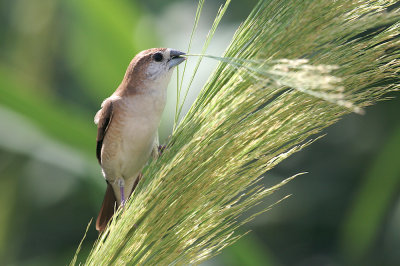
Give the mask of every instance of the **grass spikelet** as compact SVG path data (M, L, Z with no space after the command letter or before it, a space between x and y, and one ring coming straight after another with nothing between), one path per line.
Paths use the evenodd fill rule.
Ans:
M186 74L187 61L185 61L183 70L182 77L180 84L179 83L179 67L177 67L177 88L176 107L174 121L173 130L175 130L176 126L177 126L180 114L185 100L183 100L182 106L180 103L180 100L184 75ZM188 46L187 53L190 53L193 39L195 33L197 28L200 17L204 3L204 0L199 0L197 8L194 22ZM188 88L186 92L184 98L186 99L187 94L188 92Z
M182 104L179 104L180 93L182 89L183 79L185 73L184 69L182 76L181 87L178 87L177 90L179 95L177 98L177 104L178 110L175 114L174 127L174 132L177 124L182 111L183 106L188 94L189 89L192 84L203 58L203 54L205 54L218 26L228 7L231 1L232 0L226 0L225 4L221 6L207 36L204 44L202 49L202 53L199 57L197 61L185 93ZM200 0L198 9L196 13L195 23L194 26L189 44L188 53L190 52L192 38L198 23L198 17L200 16L199 9L201 13L201 11L204 1ZM185 63L185 70L186 68L186 61Z
M222 57L235 60L221 61L207 82L189 111L175 130L163 155L145 168L143 178L123 211L119 210L117 217L96 244L86 262L87 265L132 264L157 265L199 263L215 255L241 237L234 232L243 223L239 218L247 210L278 189L291 179L286 180L270 188L265 188L258 182L263 174L291 155L312 143L322 130L350 112L359 110L378 101L386 93L399 89L400 49L399 27L400 13L394 1L337 1L315 0L293 1L261 0L236 32L231 43Z

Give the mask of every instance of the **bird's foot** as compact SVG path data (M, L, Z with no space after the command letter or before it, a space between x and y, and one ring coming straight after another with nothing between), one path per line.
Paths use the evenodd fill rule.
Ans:
M162 155L163 151L166 149L166 145L160 145L159 144L158 149L159 156Z
M124 181L122 178L118 180L118 184L120 189L121 201L121 206L123 207L125 206L125 202L124 187Z

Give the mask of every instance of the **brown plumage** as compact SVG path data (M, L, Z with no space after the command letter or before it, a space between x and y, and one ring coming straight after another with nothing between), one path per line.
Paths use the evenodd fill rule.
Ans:
M112 217L114 213L114 210L117 206L117 202L111 185L107 181L107 187L106 191L100 211L98 217L96 221L96 230L101 231L99 232L104 231L106 227L108 222Z
M96 230L103 231L111 218L116 208L124 204L126 199L131 195L139 181L141 171L152 152L158 154L158 137L157 130L166 100L166 89L174 67L186 59L180 56L185 54L176 50L164 48L154 48L142 52L133 58L120 85L114 93L102 103L102 107L95 116L95 122L98 126L96 156L102 168L103 174L107 182L107 189L96 224Z
M107 130L107 128L111 120L112 116L112 103L111 101L107 101L101 110L101 115L99 115L98 127L97 138L96 156L100 165L101 165L101 150L103 142L104 137Z

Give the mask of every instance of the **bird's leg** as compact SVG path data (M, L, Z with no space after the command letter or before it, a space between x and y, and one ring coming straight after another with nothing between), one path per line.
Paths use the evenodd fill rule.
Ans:
M124 207L125 203L124 188L124 181L121 177L118 181L119 189L120 187L121 202L121 206Z
M162 155L163 151L166 149L166 145L158 145L158 150L159 156Z

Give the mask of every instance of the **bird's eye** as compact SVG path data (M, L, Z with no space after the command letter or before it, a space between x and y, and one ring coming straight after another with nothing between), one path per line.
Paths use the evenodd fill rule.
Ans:
M163 59L163 55L160 53L155 53L153 57L153 59L157 62L161 62Z

